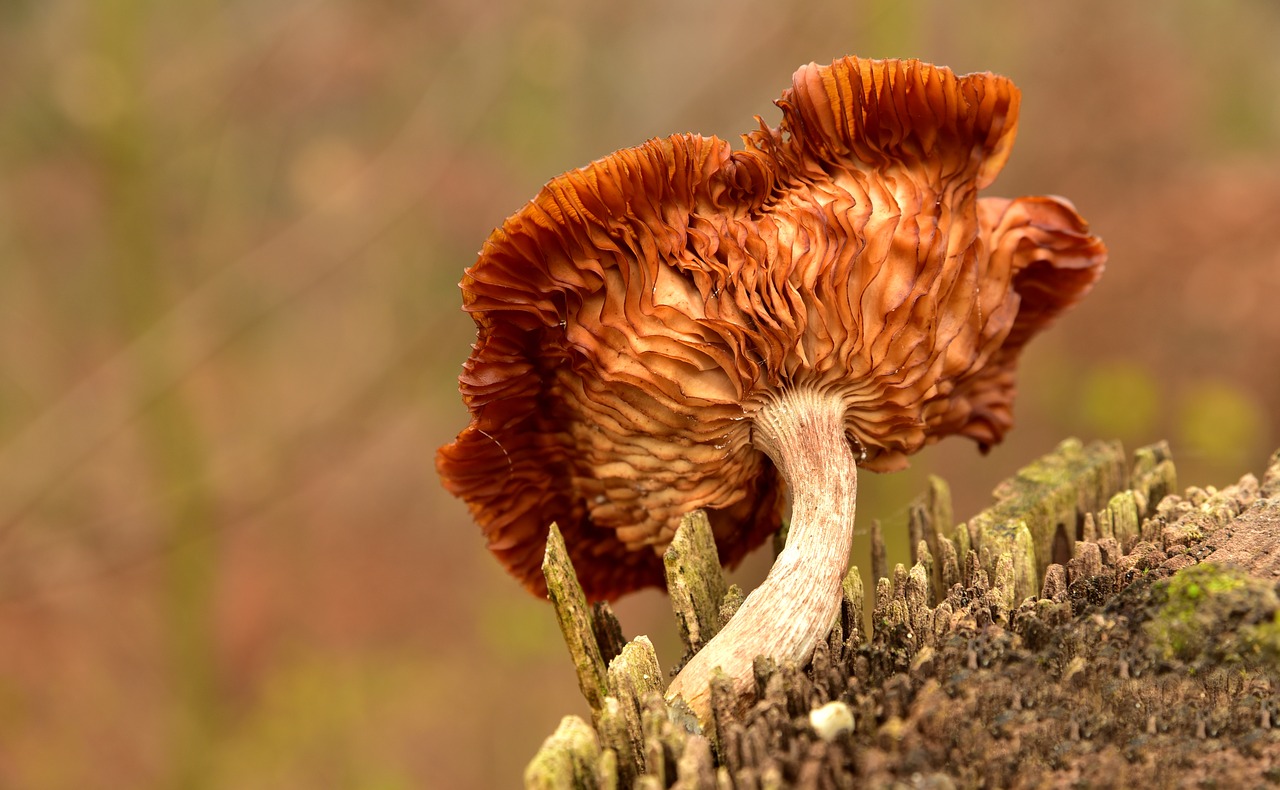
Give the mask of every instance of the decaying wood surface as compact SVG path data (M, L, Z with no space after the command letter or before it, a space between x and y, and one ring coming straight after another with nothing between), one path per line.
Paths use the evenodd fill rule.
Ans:
M914 565L887 568L881 543L871 562L879 570L870 628L864 628L861 578L854 567L845 578L839 616L804 666L755 664L754 702L743 712L727 678L711 683L712 726L702 729L691 712L663 702L666 678L646 637L622 645L621 630L608 607L586 610L561 541L549 540L546 563L549 586L594 721L568 716L531 762L525 776L528 787L717 788L903 786L1164 786L1212 783L1251 786L1280 781L1280 450L1260 481L1250 474L1223 490L1191 488L1179 495L1171 454L1163 444L1138 450L1128 463L1119 444L1067 441L996 488L994 506L953 529L948 489L937 479L909 511ZM706 519L696 512L683 521L667 563L673 608L690 655L731 617L743 594L724 585Z

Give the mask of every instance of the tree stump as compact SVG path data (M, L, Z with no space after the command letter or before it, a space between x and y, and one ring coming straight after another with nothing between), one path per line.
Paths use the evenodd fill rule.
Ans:
M741 714L727 687L712 683L713 728L705 733L691 714L664 702L665 675L644 636L619 648L621 630L606 607L584 615L562 541L548 541L546 573L564 593L553 597L594 722L568 716L531 762L524 776L529 787L716 788L910 786L1182 786L1207 782L1250 786L1280 781L1280 452L1273 455L1261 481L1250 474L1223 490L1192 488L1178 495L1174 464L1165 444L1141 448L1128 463L1119 444L1067 441L996 488L994 506L954 527L947 486L936 478L909 513L914 566L898 566L877 580L871 626L864 629L861 578L854 567L846 579L840 615L805 666L756 664L755 701ZM705 517L695 512L683 521L667 560L668 586L689 657L730 618L743 593L725 585Z

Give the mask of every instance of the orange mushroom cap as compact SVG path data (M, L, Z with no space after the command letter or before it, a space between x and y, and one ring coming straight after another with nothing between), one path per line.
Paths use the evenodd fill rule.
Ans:
M861 465L880 472L904 467L908 455L948 434L967 435L987 448L1010 429L1016 359L1027 340L1085 294L1101 273L1106 249L1068 202L1055 198L978 198L1004 165L1015 137L1019 92L1007 79L988 73L963 76L917 61L846 60L802 67L780 100L782 122L747 134L740 152L719 139L687 135L656 139L559 176L492 234L461 283L465 308L475 319L479 335L459 381L472 423L436 457L447 490L464 499L500 561L533 592L545 592L540 566L550 522L558 523L589 598L610 598L664 580L660 555L685 512L707 508L724 563L732 566L780 525L779 480L771 462L752 442L752 415L769 394L799 385L840 393L848 433L866 452Z

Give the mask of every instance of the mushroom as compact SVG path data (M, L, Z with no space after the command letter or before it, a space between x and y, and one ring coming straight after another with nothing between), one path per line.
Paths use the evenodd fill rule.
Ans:
M709 677L720 667L744 698L750 694L754 656L803 662L836 616L853 531L857 469L900 470L910 454L948 434L968 435L985 451L1010 429L1016 360L1028 339L1087 292L1101 272L1106 250L1069 203L1056 197L978 198L1005 163L1015 136L1019 92L1008 79L988 73L964 76L918 61L848 59L800 68L778 102L783 120L745 135L743 151L715 138L681 134L620 151L554 179L491 235L460 285L479 334L459 381L472 421L436 458L446 488L466 501L498 559L535 594L546 594L539 570L550 523L558 522L588 598L602 600L663 581L661 556L684 512L707 510L724 565L732 566L780 525L788 491L792 518L788 542L761 586L749 595L734 618L684 668L669 688L706 721Z

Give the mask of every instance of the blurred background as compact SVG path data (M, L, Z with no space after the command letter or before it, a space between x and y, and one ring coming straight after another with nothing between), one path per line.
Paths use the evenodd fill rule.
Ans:
M996 483L1067 436L1122 439L1129 448L1168 438L1184 483L1223 485L1260 468L1280 437L1280 5L1259 0L906 3L665 0L648 4L429 0L7 1L0 3L0 788L479 788L515 786L528 759L565 713L586 713L550 609L501 573L462 506L440 489L432 454L466 424L455 378L475 333L455 286L488 233L554 175L650 137L688 131L730 138L780 116L772 104L798 65L847 55L920 57L961 71L992 70L1011 76L1025 94L1013 160L990 193L1068 195L1111 248L1109 271L1092 296L1026 352L1015 432L986 458L960 439L921 452L907 474L862 477L859 553L872 517L897 536L928 472L950 480L959 519L979 511ZM650 633L668 665L679 653L662 595L645 592L617 604L627 634ZM760 555L734 577L754 585L770 560Z

